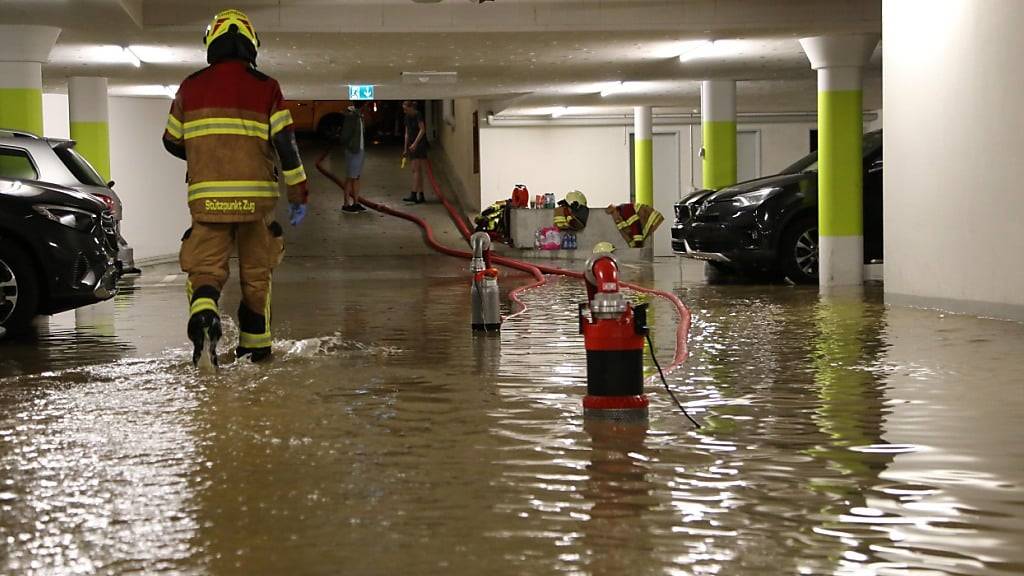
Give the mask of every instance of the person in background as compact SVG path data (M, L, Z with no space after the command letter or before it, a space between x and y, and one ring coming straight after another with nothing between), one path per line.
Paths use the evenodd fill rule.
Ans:
M193 222L181 240L180 267L188 276L186 288L190 309L187 333L194 346L192 362L201 367L217 366L216 348L222 332L218 300L229 275L229 259L237 246L242 294L238 312L239 340L235 356L258 362L271 357L271 272L282 260L284 251L283 230L273 217L279 196L278 168L287 187L291 224L298 225L305 218L308 193L307 180L294 136L292 116L284 104L279 82L255 69L259 39L248 16L236 9L219 12L206 29L204 41L210 66L192 74L182 82L172 104L163 136L163 144L170 153L187 162L188 204Z
M427 159L426 127L425 122L417 109L416 103L412 101L403 101L403 110L405 115L404 148L403 156L411 161L413 180L412 190L409 197L402 199L407 203L425 203L423 188L423 173Z
M367 209L358 201L361 175L365 158L365 138L362 112L364 101L353 101L346 112L340 138L342 147L344 147L347 173L344 189L344 199L342 211L348 214L365 212Z

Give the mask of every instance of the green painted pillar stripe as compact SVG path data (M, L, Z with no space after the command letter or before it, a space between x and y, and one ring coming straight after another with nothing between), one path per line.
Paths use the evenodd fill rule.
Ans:
M33 88L0 88L0 128L5 128L29 131L38 135L42 135L43 129L43 123L42 90Z
M703 145L705 153L702 163L703 177L703 187L711 189L717 189L737 183L737 134L735 121L704 121L702 125Z
M861 236L863 231L862 195L862 90L850 91L821 91L818 96L819 118L819 223L821 236Z
M107 122L70 122L70 137L76 141L76 150L87 159L106 182L110 180L110 161L109 126Z
M653 159L653 140L637 139L634 144L635 203L650 206L654 206Z

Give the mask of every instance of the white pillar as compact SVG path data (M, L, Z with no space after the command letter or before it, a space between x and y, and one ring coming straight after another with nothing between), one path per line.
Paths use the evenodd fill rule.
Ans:
M0 25L0 127L28 131L42 136L43 129L42 114L42 63L46 62L60 32L59 28L44 26Z
M819 285L823 288L838 286L858 286L863 284L863 219L862 144L863 122L862 71L878 42L877 35L838 35L802 38L800 42L813 69L818 71L818 179Z
M108 82L106 78L98 77L71 77L69 81L69 111L71 138L76 141L76 149L87 159L106 181L110 180L109 118L108 109Z
M634 176L635 204L640 205L654 206L653 168L653 140L652 127L653 115L651 106L635 106L634 111Z
M736 183L737 177L736 116L736 80L704 80L701 85L702 151L703 188L716 189Z

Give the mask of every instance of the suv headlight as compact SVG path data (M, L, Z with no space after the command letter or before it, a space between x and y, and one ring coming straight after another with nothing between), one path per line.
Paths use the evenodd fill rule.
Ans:
M766 199L782 189L778 187L766 187L760 189L738 195L731 199L730 201L734 206L742 208L761 204Z
M74 229L84 232L88 232L92 230L95 224L95 215L87 211L75 208L60 206L40 205L36 205L32 207L37 213L53 221Z

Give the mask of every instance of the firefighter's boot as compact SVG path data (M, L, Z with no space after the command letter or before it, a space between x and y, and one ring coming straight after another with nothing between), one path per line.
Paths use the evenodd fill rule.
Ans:
M235 353L237 358L247 358L256 364L270 359L272 354L271 339L268 315L264 315L253 312L243 301L239 307L240 341Z
M218 314L215 310L205 309L191 315L188 325L188 335L194 346L192 361L195 366L201 370L214 370L218 367L217 346L222 334L221 322Z

